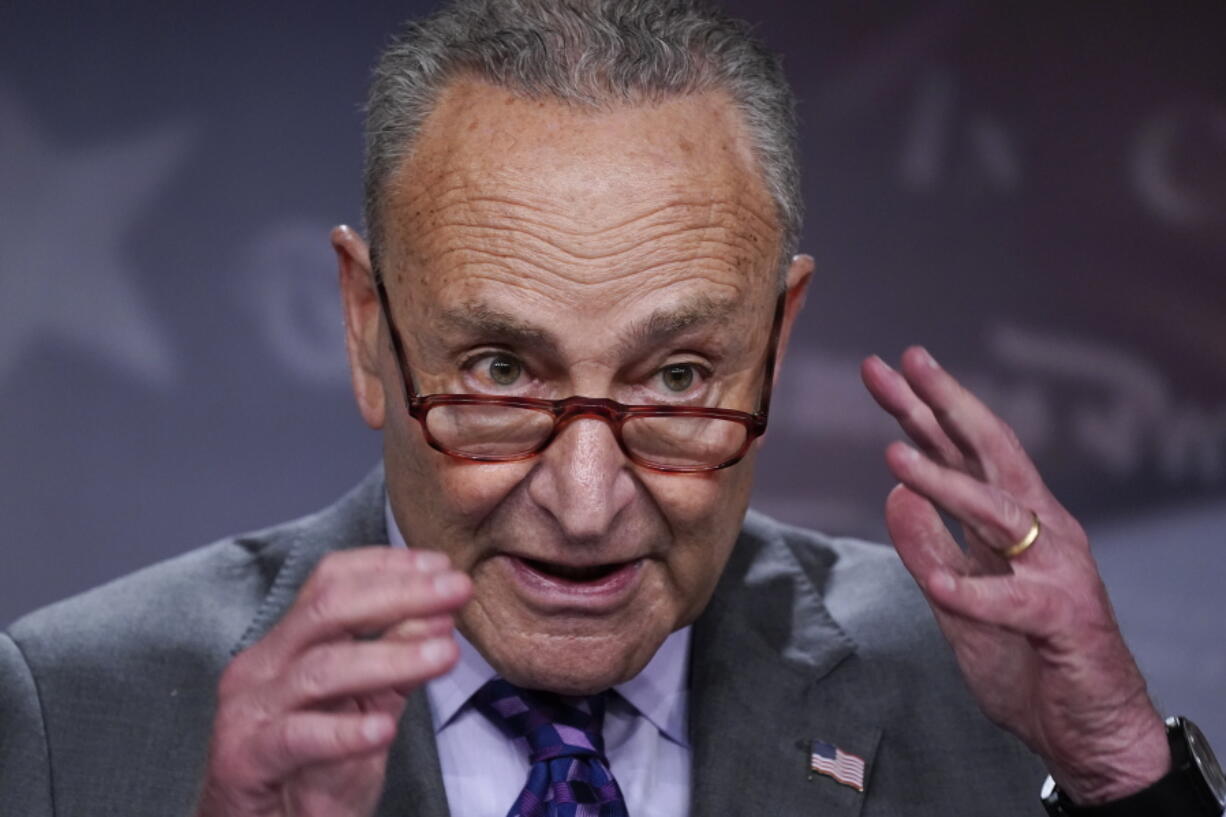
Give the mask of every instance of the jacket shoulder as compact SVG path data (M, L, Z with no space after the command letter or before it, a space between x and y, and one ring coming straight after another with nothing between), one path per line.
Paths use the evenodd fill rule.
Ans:
M382 471L380 467L335 504L319 512L264 529L227 538L145 568L84 593L33 612L12 624L8 631L36 668L45 661L113 664L161 649L170 650L180 660L193 651L224 661L252 626L270 594L279 591L289 599L317 561L330 550L376 541L381 534Z
M143 569L20 618L8 630L33 665L79 663L97 666L116 666L126 659L164 647L181 655L193 648L221 657L240 636L276 570L269 562L272 541L253 537L240 537L223 540Z
M219 676L241 645L258 636L282 614L319 558L336 548L378 541L381 522L382 474L379 470L341 501L320 513L261 531L225 539L150 567L18 619L0 639L0 733L5 734L0 759L24 758L12 775L0 774L0 802L13 798L32 807L67 814L118 813L138 817L190 812L196 797L211 732Z

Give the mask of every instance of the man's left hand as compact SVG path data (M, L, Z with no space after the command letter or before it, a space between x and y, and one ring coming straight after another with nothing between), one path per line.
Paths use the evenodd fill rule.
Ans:
M901 484L887 498L886 521L897 551L930 603L973 694L988 718L1015 734L1043 759L1062 790L1075 802L1085 805L1112 801L1147 787L1168 772L1171 761L1163 723L1148 695L1144 679L1122 637L1083 528L1051 494L1011 429L934 361L924 349L915 346L904 353L899 373L874 356L863 363L862 378L876 401L895 418L920 451L900 441L888 446L885 460ZM963 524L968 550L962 550L939 517L938 507ZM1002 554L1025 539L1037 515L1041 527L1038 539L1011 559Z

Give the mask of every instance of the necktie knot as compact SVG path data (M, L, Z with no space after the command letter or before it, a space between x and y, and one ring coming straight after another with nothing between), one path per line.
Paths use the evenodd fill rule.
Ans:
M495 678L484 685L472 698L474 706L512 740L525 746L531 764L558 758L604 758L604 745L602 733L605 704L605 695L574 697L520 688L500 678Z

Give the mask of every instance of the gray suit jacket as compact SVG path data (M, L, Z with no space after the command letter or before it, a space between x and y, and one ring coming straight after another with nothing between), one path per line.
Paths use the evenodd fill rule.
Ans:
M694 749L693 815L819 815L823 817L988 817L1043 814L1036 798L1043 771L1018 743L988 724L971 701L922 598L890 549L788 528L751 512L709 608L695 625L692 645L690 731ZM318 560L330 550L385 541L382 473L378 470L335 506L305 519L203 548L22 618L0 637L0 817L167 817L190 814L200 785L220 672L234 654L258 640L281 617ZM411 695L391 757L379 817L445 817L448 813L425 695ZM868 761L864 793L807 772L808 742L818 737Z

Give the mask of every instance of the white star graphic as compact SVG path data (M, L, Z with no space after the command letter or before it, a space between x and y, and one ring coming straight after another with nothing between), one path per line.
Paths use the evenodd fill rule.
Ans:
M185 153L191 136L183 126L163 127L127 141L68 151L50 144L11 90L0 84L0 385L36 340L65 340L100 357L146 383L163 384L173 379L175 366L168 339L128 275L122 245L128 228Z

